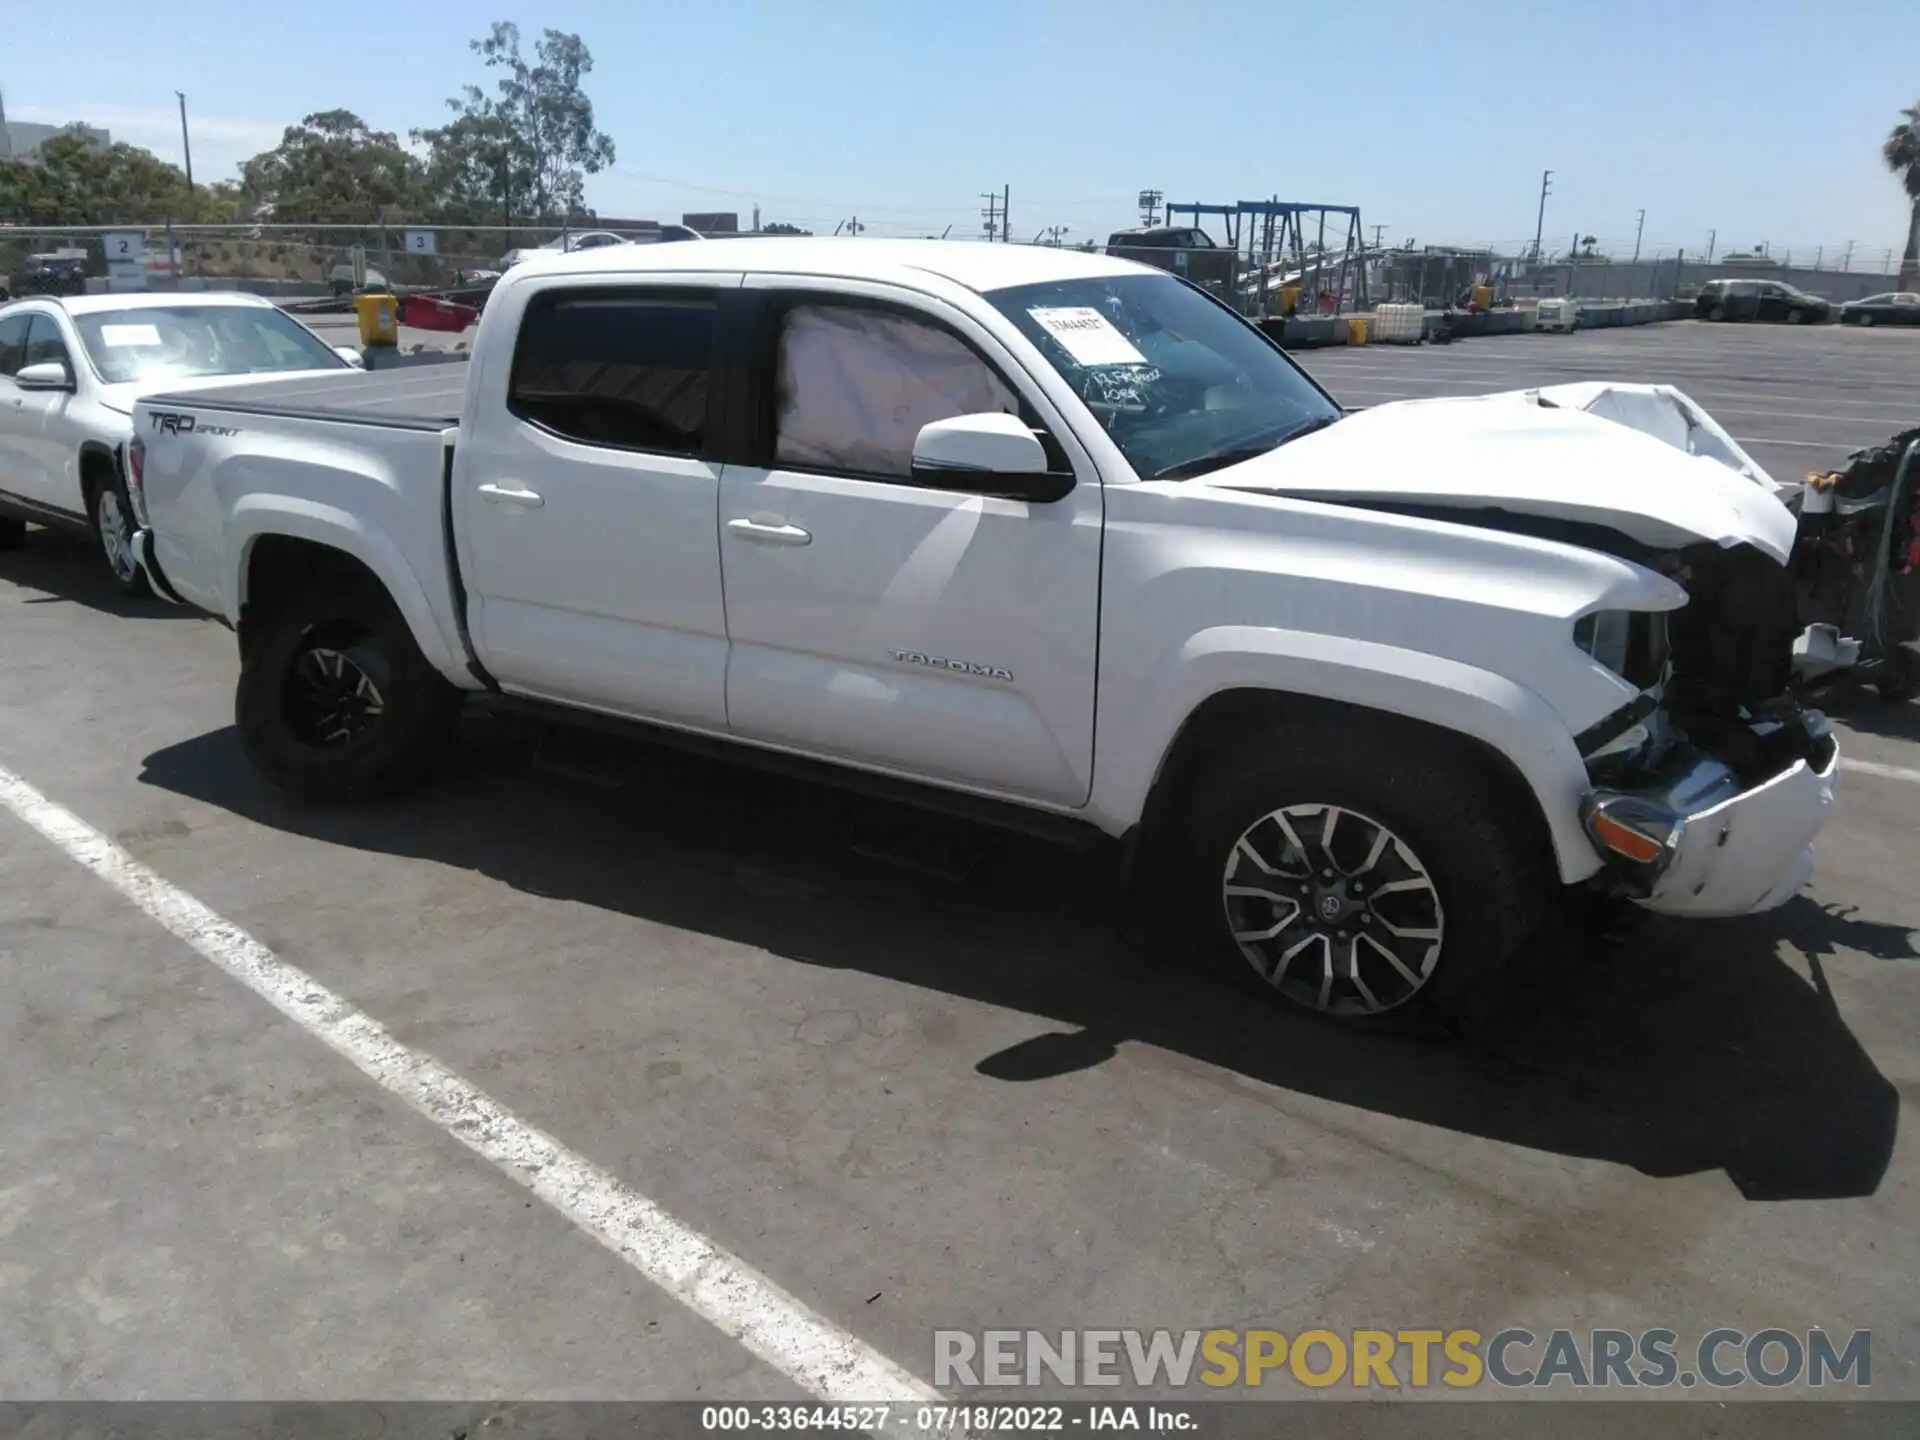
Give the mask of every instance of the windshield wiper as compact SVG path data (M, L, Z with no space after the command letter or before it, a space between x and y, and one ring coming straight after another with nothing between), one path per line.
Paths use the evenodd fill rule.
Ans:
M1327 427L1344 417L1340 413L1304 421L1273 436L1256 442L1242 442L1197 456L1156 472L1150 478L1155 480L1191 478L1263 455L1294 440Z

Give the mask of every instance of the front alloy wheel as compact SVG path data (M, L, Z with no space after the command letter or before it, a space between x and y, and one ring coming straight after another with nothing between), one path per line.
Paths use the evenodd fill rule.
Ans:
M1446 922L1437 887L1420 857L1395 832L1359 811L1327 805L1295 804L1265 814L1246 829L1232 847L1222 877L1222 894L1230 931L1244 958L1285 998L1318 1012L1341 1016L1376 1015L1402 1006L1425 987L1441 958Z

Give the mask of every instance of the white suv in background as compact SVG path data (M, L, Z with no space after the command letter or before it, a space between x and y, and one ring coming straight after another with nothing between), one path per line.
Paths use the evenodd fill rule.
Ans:
M0 550L19 545L27 522L95 534L116 585L127 595L145 594L148 587L130 548L131 532L117 457L130 434L130 415L137 396L186 378L339 371L360 363L354 352L335 349L261 296L232 293L156 295L33 296L0 306Z

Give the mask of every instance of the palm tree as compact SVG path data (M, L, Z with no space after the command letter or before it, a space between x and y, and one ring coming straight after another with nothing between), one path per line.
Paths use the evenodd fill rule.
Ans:
M1908 235L1897 284L1902 291L1920 289L1920 102L1902 111L1904 121L1893 128L1884 143L1882 153L1887 166L1902 182L1911 205Z

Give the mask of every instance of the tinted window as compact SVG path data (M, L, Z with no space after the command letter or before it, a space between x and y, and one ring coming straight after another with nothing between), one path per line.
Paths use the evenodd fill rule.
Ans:
M1019 414L1017 395L959 337L936 325L899 312L865 307L803 304L790 308L784 318L778 351L775 464L820 469L840 474L902 480L910 478L912 450L920 428L935 420L982 412Z
M71 370L71 360L56 322L42 313L32 318L27 337L23 366L46 363L59 363Z
M590 295L534 302L523 320L511 386L510 409L517 415L560 436L590 444L676 455L695 456L704 448L717 314L712 299Z
M28 313L0 318L0 375L13 376L22 366L28 324L31 317Z

